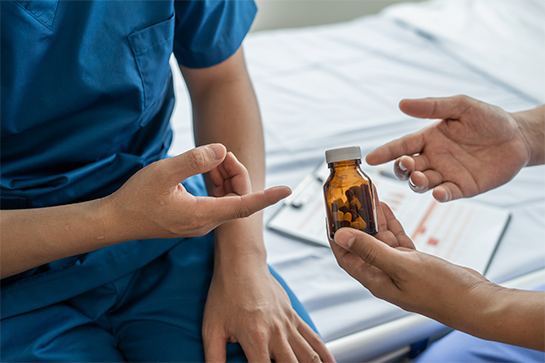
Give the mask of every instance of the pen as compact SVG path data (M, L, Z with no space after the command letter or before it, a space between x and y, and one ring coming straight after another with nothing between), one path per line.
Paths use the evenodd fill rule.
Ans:
M317 191L317 187L321 188L323 183L323 179L319 176L313 173L306 176L289 197L285 199L284 203L291 206L295 208L300 208L306 204L310 199Z
M382 176L397 180L401 180L395 175L394 170L394 161L392 161L385 164L383 164L377 167L377 172Z

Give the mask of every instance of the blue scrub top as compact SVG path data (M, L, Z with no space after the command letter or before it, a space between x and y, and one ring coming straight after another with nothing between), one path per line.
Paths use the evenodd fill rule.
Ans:
M228 58L239 48L255 16L256 7L253 1L205 1L25 1L0 1L2 17L1 26L1 209L14 209L44 207L91 200L111 194L139 169L166 156L172 137L169 121L174 105L174 95L169 59L173 52L179 64L193 68L212 66ZM144 265L176 244L181 240L130 241L59 261L2 280L2 319L66 299L112 280ZM203 193L202 184L189 181L186 187L195 194Z

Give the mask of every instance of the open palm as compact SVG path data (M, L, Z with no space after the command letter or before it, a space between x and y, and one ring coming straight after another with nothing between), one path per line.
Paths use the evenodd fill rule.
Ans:
M471 197L497 187L511 180L528 161L530 157L530 152L516 121L510 114L499 108L465 96L457 96L448 98L431 98L416 100L403 100L400 104L400 109L409 115L422 118L440 118L438 122L420 131L390 142L370 152L366 159L370 165L375 165L396 159L395 172L401 179L408 180L412 189L417 192L424 192L434 188L433 196L438 200L443 201Z

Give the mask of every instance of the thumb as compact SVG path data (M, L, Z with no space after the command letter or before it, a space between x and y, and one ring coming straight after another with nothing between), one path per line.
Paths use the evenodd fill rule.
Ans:
M194 175L206 173L219 165L225 158L227 152L224 145L217 143L219 144L211 144L198 147L179 155L165 160L165 168L174 181L178 183Z
M370 235L360 231L350 228L342 228L335 233L334 239L337 244L359 257L363 261L382 270L389 275L394 272L392 268L393 264L396 264L396 260L399 258L398 251Z

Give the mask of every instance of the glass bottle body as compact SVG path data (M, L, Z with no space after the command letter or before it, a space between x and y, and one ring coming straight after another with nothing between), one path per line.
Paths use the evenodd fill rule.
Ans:
M343 227L352 227L373 235L377 233L376 199L371 179L363 172L359 166L361 162L359 159L328 163L330 174L324 185L324 195L325 199L328 230L328 238L333 239L336 231Z

